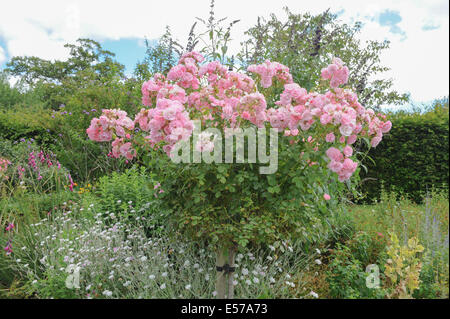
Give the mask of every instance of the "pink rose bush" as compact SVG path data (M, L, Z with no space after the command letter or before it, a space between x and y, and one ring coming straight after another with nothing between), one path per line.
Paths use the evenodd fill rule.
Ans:
M266 61L259 65L250 65L246 71L256 76L255 80L244 73L231 71L216 60L200 65L204 60L203 56L196 52L188 52L181 57L178 64L171 69L166 76L158 73L142 85L142 103L145 107L140 110L133 120L122 110L104 110L100 118L93 118L87 132L90 139L100 142L112 142L112 157L124 157L129 160L137 156L136 148L142 141L154 149L162 148L168 156L176 142L189 140L194 130L193 120L200 120L202 125L218 128L260 127L273 128L289 139L289 144L304 143L312 153L323 152L326 165L331 172L335 173L341 182L349 179L358 167L353 146L359 138L363 137L369 140L372 147L376 147L392 126L391 121L386 121L385 116L361 105L356 94L350 90L342 87L348 80L349 70L339 58L335 58L327 68L322 69L321 75L324 80L329 82L330 90L323 93L310 92L294 83L288 67L276 62ZM204 134L194 148L202 152L210 152L214 149L212 135ZM282 88L281 94L272 101L265 92L275 85ZM137 139L138 134L144 139Z
M328 67L321 70L321 75L323 79L330 80L330 85L332 88L336 88L340 85L347 83L349 74L349 70L347 66L344 66L342 60L338 58L334 58L332 62Z
M356 94L344 86L348 81L349 70L340 59L335 58L330 66L322 70L322 77L329 90L322 92L309 92L294 81L288 67L276 62L267 61L258 65L249 65L247 73L232 71L217 61L207 61L197 52L188 52L181 56L179 63L166 74L156 74L142 85L142 107L133 119L121 110L104 110L99 118L93 118L87 132L89 138L95 141L112 143L112 157L131 159L142 153L158 182L154 187L155 199L167 214L167 220L177 234L197 240L204 239L216 246L219 261L234 255L238 246L287 240L294 236L313 237L305 231L307 224L316 223L319 217L313 214L336 211L340 192L348 191L348 186L341 183L349 180L358 169L357 151L354 147L361 140L375 148L392 125L385 117L361 105ZM258 148L261 142L259 133L270 134L270 154L275 149L276 169L265 175L259 170L264 164L264 158L247 163L237 155L226 162L215 161L218 142L230 132L238 132L242 129L267 129L258 131ZM201 153L205 163L208 153L214 152L214 160L207 164L195 160L187 164L169 160L180 149L174 146L180 142ZM168 155L147 156L149 149ZM198 132L194 122L209 130ZM272 148L272 136L276 137L277 149ZM269 157L257 148L259 157Z
M137 115L134 122L139 125L140 129L144 132L149 134L145 138L152 147L161 142L166 143L163 147L167 154L170 154L171 147L181 140L185 140L191 136L193 128L192 122L182 103L176 98L172 99L162 98L157 99L156 108L152 109L142 109Z
M197 151L202 152L211 152L214 148L214 141L215 135L214 137L212 133L205 132L203 132L199 134L199 138L197 143L195 146Z
M268 88L272 86L272 82L274 78L284 84L289 84L293 82L292 76L289 71L289 68L277 62L271 62L267 60L263 64L257 65L251 65L248 67L248 71L259 75L261 79L261 84L263 88Z
M102 115L98 118L94 118L91 122L91 126L87 129L87 133L90 139L95 141L102 142L106 142L112 140L113 134L118 137L123 137L127 136L128 132L134 129L134 123L131 119L127 117L127 112L115 109L114 109L112 110L103 110Z

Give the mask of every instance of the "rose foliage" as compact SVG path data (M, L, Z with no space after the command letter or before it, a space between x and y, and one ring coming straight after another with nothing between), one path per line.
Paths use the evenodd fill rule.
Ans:
M355 144L363 141L375 148L392 126L385 116L363 107L358 101L358 96L345 86L350 71L338 57L321 72L322 80L316 92L310 92L294 83L288 67L276 62L266 61L262 64L249 66L246 73L233 71L216 61L204 62L203 56L195 52L184 53L177 65L165 75L158 73L142 85L142 102L144 106L133 120L122 110L103 110L102 116L93 119L87 133L93 141L112 142L112 156L131 159L145 155L146 162L160 181L155 187L155 199L178 234L194 239L202 239L227 247L244 246L250 243L273 242L299 236L314 240L332 214L336 212L340 193L353 187L351 176L358 176L360 153L356 151ZM259 157L255 162L250 161L249 151L246 157L238 159L234 153L233 163L225 163L222 154L224 137L235 129L264 129L267 139L263 141L258 138L258 149L263 144L267 146L266 154L277 151L277 171L270 174L261 174L259 168L269 165ZM179 153L175 149L182 141L205 159L208 154L219 154L212 163L199 162L177 163L170 160ZM269 129L275 129L278 143L270 149ZM202 129L214 128L195 137L196 123L201 123ZM247 145L256 142L249 137L245 139Z

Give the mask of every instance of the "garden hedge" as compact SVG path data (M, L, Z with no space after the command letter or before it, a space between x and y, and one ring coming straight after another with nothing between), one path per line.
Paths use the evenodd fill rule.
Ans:
M57 135L52 130L50 115L48 111L36 108L36 109L29 108L29 109L24 108L17 110L4 110L0 105L0 138L12 141L18 141L23 138L28 140L31 139L35 140L40 145L48 145L53 143Z
M365 163L368 168L368 173L361 169L361 178L365 180L362 185L363 192L368 194L367 199L372 200L379 198L382 187L389 191L393 190L407 195L418 203L425 193L435 187L448 187L449 169L449 126L448 99L443 102L436 103L433 109L423 114L418 112L412 113L400 113L392 114L390 118L393 124L392 129L383 139L383 143L369 152L369 156L373 159L373 162L369 160Z

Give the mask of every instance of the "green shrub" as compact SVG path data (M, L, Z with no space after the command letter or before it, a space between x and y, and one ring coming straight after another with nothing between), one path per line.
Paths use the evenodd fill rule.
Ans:
M37 107L23 107L5 110L0 110L0 140L18 141L21 139L30 139L35 141L40 145L49 145L53 144L57 135L54 131L54 127L52 125L51 117L50 113L46 110L36 106Z
M109 145L96 143L88 139L85 134L78 131L68 126L64 126L55 144L52 148L55 153L63 165L69 169L72 174L73 179L78 182L92 182L100 177L123 168L127 165L126 161L108 157L107 155L110 149Z
M417 299L425 299L448 298L449 294L449 284L448 261L448 252L447 254L447 264L441 259L443 255L439 256L428 254L424 259L425 261L421 270L419 280L420 278L420 285L418 289L413 292L413 297Z
M329 293L331 298L348 298L352 299L367 298L383 298L385 293L382 288L367 288L366 279L370 273L365 272L367 265L374 264L379 266L384 264L383 260L385 255L383 252L385 246L364 232L359 232L351 239L345 242L345 244L338 243L335 249L331 250L330 260L326 274L329 287Z
M364 277L364 270L361 262L353 257L349 248L338 244L336 252L335 252L332 260L329 265L329 269L327 272L327 276L330 292L330 296L333 298L348 298L353 299L360 298L361 296L359 288L363 286L365 282Z
M0 202L0 227L4 227L8 222L23 223L27 223L35 221L39 218L43 217L50 213L50 214L54 211L56 207L63 205L63 203L76 199L77 195L68 191L60 191L62 192L57 192L45 194L28 194L11 198L3 198Z
M22 99L20 91L15 87L11 87L11 86L8 80L7 74L4 72L0 72L0 109L3 108L7 109L20 102Z
M411 197L414 201L419 202L425 193L433 187L441 187L448 184L449 172L449 113L448 100L436 102L433 109L423 114L417 112L413 113L400 113L391 115L392 129L385 137L380 145L370 151L369 155L374 161L366 163L368 167L368 173L362 172L361 177L366 180L363 184L363 191L368 194L368 199L379 199L381 188L385 187L387 191L395 191L406 194Z
M118 217L121 221L134 224L135 220L141 220L146 227L147 236L148 235L167 230L168 223L166 216L168 212L162 209L158 194L159 189L154 190L157 183L154 179L153 175L146 172L144 168L133 167L124 171L123 173L114 172L107 176L101 177L98 183L95 187L95 193L98 197L98 206L104 215L114 216Z
M11 163L0 177L0 228L7 222L30 221L43 216L50 211L56 206L65 201L76 198L77 194L69 191L70 180L68 170L58 162L58 159L50 152L42 151L36 144L29 141L25 142L13 143L7 140L0 140L0 157L8 159Z
M153 201L155 198L155 192L153 188L155 183L145 172L145 168L138 169L134 167L126 170L122 173L113 172L111 175L100 178L99 182L96 186L96 193L100 198L99 203L104 211L114 212L118 212L129 207L132 203L134 209L140 209L147 203Z

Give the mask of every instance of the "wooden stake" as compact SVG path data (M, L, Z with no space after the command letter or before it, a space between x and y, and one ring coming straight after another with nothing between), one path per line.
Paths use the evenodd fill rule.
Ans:
M227 288L227 276L224 271L224 270L220 271L216 271L216 285L217 299L224 299L226 298ZM216 262L216 266L220 266L221 267L225 264L227 263L227 250L222 248L220 248L217 252Z
M229 274L228 272L228 299L233 299L234 297L234 283L233 285L234 277L234 272L230 272ZM228 258L228 263L230 267L235 267L234 262L235 264L236 249L233 247L229 249Z

